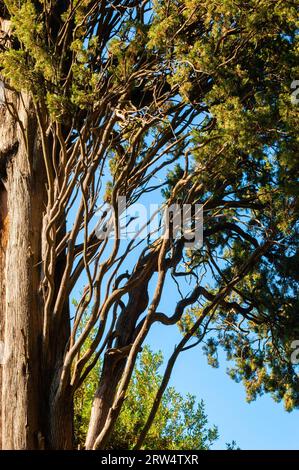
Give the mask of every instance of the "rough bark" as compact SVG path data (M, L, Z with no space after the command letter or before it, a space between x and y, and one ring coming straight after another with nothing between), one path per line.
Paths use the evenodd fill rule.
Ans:
M112 406L117 391L117 387L125 366L125 360L123 359L120 361L113 357L106 356L99 386L94 397L86 442L86 450L92 450L96 439L104 426L110 409Z
M42 448L67 449L72 447L72 401L56 397L65 346L69 336L69 313L67 304L60 322L54 325L48 349L44 350L42 340L43 308L43 295L41 287L42 271L42 233L43 213L47 203L46 179L35 114L30 97L25 94L18 94L6 89L6 96L10 105L0 107L0 160L2 177L1 192L1 230L0 237L1 297L1 321L4 326L4 353L7 360L2 367L2 399L1 408L2 430L2 449L38 449ZM64 261L63 257L57 262L56 279L58 286Z
M69 386L60 394L60 381L63 370L63 359L66 345L69 339L70 331L70 324L69 320L70 316L68 302L66 302L60 321L53 324L51 334L50 349L45 352L47 358L46 360L48 367L44 365L45 370L49 370L48 377L44 376L47 389L45 391L48 395L45 427L46 431L48 448L57 449L65 450L73 448L73 406L72 393ZM58 290L60 284L65 262L64 254L58 258L56 263L55 278L55 284ZM64 236L64 229L60 235L60 237Z
M4 316L5 312L4 308L5 304L5 277L4 273L5 269L6 250L8 234L8 226L7 201L7 193L5 188L2 182L0 182L0 345L1 349L0 366L0 392L2 389L2 362L4 359L3 353L4 327ZM2 447L2 417L0 412L0 450ZM1 392L0 394L0 411L1 409Z
M2 167L6 170L4 177L7 194L7 211L10 222L6 250L5 275L4 350L6 360L3 365L2 388L2 449L31 449L37 447L40 428L39 421L40 385L39 381L40 335L42 321L39 290L40 278L40 235L43 206L41 186L42 182L39 146L34 118L31 113L30 98L24 94L20 95L7 91L9 106L2 106L0 135Z

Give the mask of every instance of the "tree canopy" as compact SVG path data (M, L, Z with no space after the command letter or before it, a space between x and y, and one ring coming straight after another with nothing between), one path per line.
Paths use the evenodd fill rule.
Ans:
M11 25L0 41L0 67L7 94L6 107L20 125L28 153L37 147L45 169L42 244L42 349L46 364L56 353L47 354L56 340L60 319L66 315L70 330L56 360L55 386L49 387L58 410L81 387L101 357L102 365L99 383L94 396L86 448L105 448L120 416L128 412L125 398L139 352L152 326L159 322L161 331L171 325L179 324L183 336L167 365L151 410L144 410L148 415L136 446L141 447L151 435L147 434L156 415L177 356L186 349L202 343L211 365L217 365L217 350L222 346L232 364L230 375L237 380L243 380L250 400L264 392L271 392L275 399L285 401L288 411L299 405L299 392L296 365L291 362L292 343L299 335L298 298L298 106L291 101L292 83L299 76L298 57L298 1L251 0L240 2L233 0L143 0L73 0L67 1L1 0L1 17ZM118 198L125 195L128 208L148 196L167 208L174 204L203 205L203 246L188 247L186 236L174 237L168 231L120 241ZM30 144L31 135L10 99L10 93L30 97L29 115L36 118L38 141ZM98 210L108 202L113 211L108 222L100 219L100 227L114 226L114 240L98 238ZM176 304L173 311L160 312L161 300L171 283ZM83 294L71 313L64 308L80 282Z

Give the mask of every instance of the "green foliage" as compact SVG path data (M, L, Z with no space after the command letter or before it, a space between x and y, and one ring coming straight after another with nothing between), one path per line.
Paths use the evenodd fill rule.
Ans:
M135 172L141 178L150 167L140 168L143 157L147 155L146 166L155 156L148 151L163 135L158 151L174 137L162 134L173 119L175 100L191 120L175 129L176 136L186 133L185 138L166 154L177 166L168 166L169 174L162 191L166 200L173 195L172 190L186 172L190 178L175 197L182 203L193 183L192 201L205 205L205 244L203 250L189 253L187 273L197 269L202 278L208 273L212 281L207 287L210 297L238 273L239 268L250 258L256 246L271 238L271 247L238 284L209 320L212 333L204 348L210 364L217 367L218 348L223 347L232 366L229 372L233 379L244 382L249 401L264 392L270 392L276 400L284 400L288 411L299 406L299 392L296 366L290 363L291 343L299 334L298 305L298 199L299 139L298 134L299 106L291 104L291 82L299 77L298 1L249 0L245 2L208 0L153 0L153 13L142 20L122 13L106 37L109 21L97 28L100 13L93 0L73 1L73 12L68 2L52 2L49 10L43 7L44 2L31 0L5 0L12 22L12 47L0 52L1 74L18 90L28 89L48 113L50 121L74 120L74 129L82 128L82 117L87 124L96 110L94 125L98 132L103 118L118 107L125 117L122 122L117 118L109 140L110 172L113 179L118 178L121 169L126 168L123 192L128 193L128 183L139 185L130 176ZM133 399L131 408L124 407L122 417L125 433L118 432L130 445L149 408L138 408L138 419L132 415L133 401L144 392L138 379L138 369L127 402ZM82 424L77 423L78 441L85 430L96 372L92 372L89 389L78 392L87 410L81 413ZM162 89L166 84L170 90L169 99L157 106L158 94L138 103L138 113L133 102L141 89L143 99L148 91ZM179 324L185 333L209 301L207 296L198 308L188 311ZM192 399L188 397L172 426L179 430L180 421L187 422L190 408L196 413ZM169 408L156 423L156 440L163 441L168 422L163 420ZM176 410L180 399L175 392L167 391L172 410ZM105 198L109 203L113 189L113 182L108 182ZM138 140L142 119L147 119L146 130ZM186 171L182 162L187 148L190 157Z
M202 400L197 404L195 397L189 394L185 398L173 388L169 387L165 393L153 424L145 440L143 449L163 449L184 450L209 449L218 437L218 431L215 426L209 427ZM107 448L112 449L132 449L136 443L138 436L143 428L162 379L159 371L162 366L163 358L161 353L153 353L149 348L145 347L136 366L123 408L117 422ZM84 445L84 439L87 429L94 391L97 385L100 365L91 372L85 384L77 391L75 398L75 428L77 444Z
M249 259L255 246L268 238L276 239L270 250L250 271L226 300L228 304L220 306L211 321L211 338L206 340L204 350L212 367L218 365L218 348L223 347L230 362L229 374L236 380L243 382L249 401L266 392L270 392L275 400L284 400L287 411L299 406L298 367L290 362L292 341L298 337L298 257L298 194L299 144L297 127L299 116L299 106L291 104L291 83L298 75L298 4L294 1L279 2L257 1L238 3L228 0L223 2L213 1L185 1L174 2L155 1L157 15L150 32L152 47L173 53L176 59L171 82L179 87L182 98L196 106L205 106L205 126L193 132L194 157L199 168L196 179L203 189L199 194L199 200L206 206L204 248L197 253L190 253L190 266L204 274L208 268L211 280L208 290L211 294L237 274L240 267ZM200 307L186 313L180 325L185 333L202 311ZM217 220L210 208L218 200L230 205L229 200L235 203L236 209L222 207ZM165 195L169 196L178 179L176 171L169 173L170 187ZM248 316L232 306L233 302L248 310ZM186 26L180 28L185 19Z
M24 0L20 2L9 1L5 2L8 9L11 13L11 25L13 33L22 46L20 50L16 50L10 49L0 54L0 63L4 77L9 78L12 85L18 90L26 89L31 91L36 95L40 95L43 87L42 80L53 80L55 72L54 66L52 62L53 58L45 44L45 36L44 25L38 16L37 10L33 1L29 0Z

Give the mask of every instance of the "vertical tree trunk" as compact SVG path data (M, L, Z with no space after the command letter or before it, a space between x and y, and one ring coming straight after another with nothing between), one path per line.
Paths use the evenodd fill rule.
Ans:
M72 398L69 389L61 395L57 394L62 367L62 361L70 332L68 300L64 308L60 322L52 323L50 340L46 352L42 340L42 331L44 307L41 286L42 274L42 233L43 213L47 204L46 179L36 120L30 98L24 94L20 96L7 91L9 102L13 104L13 117L8 107L1 106L0 123L0 160L4 183L1 187L1 212L5 217L1 218L3 228L0 235L2 278L1 304L0 317L4 326L4 352L7 360L2 367L2 449L33 449L46 447L53 449L71 449L73 440L72 417ZM58 289L65 264L65 253L56 260L55 285ZM57 237L62 237L64 233L59 233Z
M105 355L99 386L95 394L92 407L86 442L86 449L89 450L93 449L95 442L106 422L108 414L112 406L117 392L117 388L125 368L126 364L126 358L130 348L138 319L146 309L149 301L148 292L148 287L151 277L150 271L143 281L143 286L130 291L128 304L120 316L116 326L117 338L114 349L108 350ZM152 256L152 263L156 264L156 257ZM115 410L115 422L119 411ZM140 271L144 267L140 264ZM108 442L110 437L108 434L107 438Z
M0 180L0 393L2 389L2 361L4 361L4 351L3 347L4 333L5 297L5 268L6 250L8 234L8 227L7 204L7 193L5 188L2 182ZM2 449L2 417L0 412L0 449ZM1 392L0 394L0 411L1 409Z
M110 409L112 406L117 390L118 384L125 366L125 360L123 359L119 360L106 354L105 358L99 386L94 396L91 414L86 441L86 450L92 450L97 437L104 426Z
M18 95L6 89L7 100L10 105L0 107L0 165L3 183L0 188L0 203L1 219L0 238L1 299L0 320L4 326L1 330L3 334L6 362L2 365L2 401L1 405L2 429L2 449L36 449L48 447L54 449L69 449L72 445L72 401L70 392L56 398L65 347L69 337L69 318L68 301L66 303L60 324L52 324L51 339L46 352L43 347L42 332L44 305L41 287L42 273L42 233L43 213L47 204L46 179L36 119L31 100L25 93ZM58 288L65 261L64 254L56 262L55 283Z
M30 98L24 94L20 95L7 91L9 106L1 106L1 126L0 130L1 156L2 176L5 181L6 192L1 196L7 199L7 215L10 224L5 234L7 241L5 249L5 300L2 293L2 313L4 313L4 352L6 360L2 367L2 449L33 449L38 447L38 436L41 431L39 406L41 402L40 371L40 348L42 317L42 300L39 293L40 277L40 240L43 206L43 173L35 120L31 110Z
M47 391L48 395L48 407L46 427L47 438L49 447L53 449L60 449L64 450L73 448L73 400L72 393L69 386L62 394L58 393L60 386L60 380L63 369L63 364L62 359L64 356L65 348L70 336L70 324L69 320L70 316L68 301L64 307L61 321L54 324L51 333L51 350L45 353L48 357L51 372L50 375L49 387ZM66 259L64 253L56 260L55 279L55 283L57 290L59 289ZM61 239L65 233L65 227L59 235Z

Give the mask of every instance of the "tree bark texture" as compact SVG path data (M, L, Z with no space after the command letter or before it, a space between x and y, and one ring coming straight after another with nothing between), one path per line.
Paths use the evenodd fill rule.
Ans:
M1 329L6 361L2 366L2 400L1 407L2 449L39 449L43 448L66 449L72 447L72 400L68 393L68 400L56 393L58 388L64 351L69 335L69 314L68 305L65 306L61 322L52 326L51 339L46 351L43 347L42 336L43 314L43 296L41 286L42 274L42 233L43 215L47 201L45 173L36 118L31 100L25 93L18 94L6 89L8 106L2 105L0 112L0 158L2 178L0 197L1 205L0 252L1 282ZM57 261L56 280L59 286L59 278L63 269L64 260L63 256Z
M7 91L8 106L2 106L0 115L1 123L0 133L2 168L5 174L1 175L5 181L5 188L2 192L2 200L7 199L6 218L9 222L5 235L5 256L4 283L5 289L2 294L5 298L2 304L4 328L4 355L6 359L2 367L2 449L28 449L37 448L40 430L39 409L41 402L40 389L40 348L42 317L42 309L39 291L40 281L40 240L43 206L42 176L39 146L35 120L31 108L30 98L24 94L20 95Z

